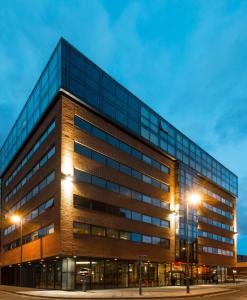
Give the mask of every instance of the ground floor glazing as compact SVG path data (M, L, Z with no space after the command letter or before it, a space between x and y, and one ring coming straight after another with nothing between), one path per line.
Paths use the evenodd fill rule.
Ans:
M82 288L82 277L79 271L88 270L90 275L87 278L87 289L103 289L120 288L137 287L139 280L139 262L115 259L105 259L83 258L76 258L58 258L29 262L18 265L6 266L2 268L2 284L13 285L19 285L27 287L32 287L48 289L58 289L73 290ZM180 263L161 263L145 261L141 264L142 285L145 287L178 285L185 285L185 265ZM219 283L224 282L227 278L227 268L220 266L211 267L207 266L190 265L189 269L190 271L191 284L202 284Z

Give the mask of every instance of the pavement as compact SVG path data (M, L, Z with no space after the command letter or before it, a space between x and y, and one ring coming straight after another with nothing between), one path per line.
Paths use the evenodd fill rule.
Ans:
M11 286L0 285L0 291L7 294L14 294L18 296L34 298L53 299L135 299L139 298L148 299L164 299L164 298L168 299L194 297L203 297L212 295L222 295L236 292L237 287L245 285L247 290L247 282L235 284L213 285L205 285L191 286L191 290L190 294L186 294L186 287L182 286L176 287L163 287L147 288L143 288L143 293L140 297L137 288L116 289L108 290L90 290L86 292L78 291L47 290L28 288L23 288L19 287ZM10 299L9 297L5 299Z

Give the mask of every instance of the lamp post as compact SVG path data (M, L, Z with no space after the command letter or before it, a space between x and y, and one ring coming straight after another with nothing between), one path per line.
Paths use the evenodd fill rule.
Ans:
M235 275L237 274L237 270L234 269L232 272L233 276L233 282L236 283L236 280Z
M141 297L142 293L142 271L141 267L142 267L143 260L147 259L147 255L140 255L138 256L139 272L139 294Z
M189 272L190 255L189 239L189 209L190 205L197 206L201 202L201 198L199 194L191 193L193 194L189 194L186 203L186 292L189 293L190 293L190 279Z
M22 284L22 253L23 237L23 229L22 231L23 220L21 216L17 215L12 215L11 218L11 222L15 224L20 224L20 248L21 246L20 251L20 278L19 276L20 283L20 287Z

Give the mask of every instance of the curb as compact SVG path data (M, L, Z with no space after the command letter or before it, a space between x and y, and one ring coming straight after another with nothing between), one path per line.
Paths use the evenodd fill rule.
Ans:
M79 300L83 299L87 300L112 299L160 299L166 299L164 298L171 299L191 298L200 297L204 297L210 295L216 295L232 293L236 292L239 290L229 289L225 289L224 291L210 292L203 293L191 295L192 294L188 295L187 294L183 295L157 296L144 296L135 296L125 297L127 296L119 297L80 297L71 297L71 294L68 298L64 297L60 297L46 296L27 294L26 292L15 292L10 291L9 293L14 294L12 293L19 295L42 299L57 299L61 300L62 299L66 300L71 299L79 299Z

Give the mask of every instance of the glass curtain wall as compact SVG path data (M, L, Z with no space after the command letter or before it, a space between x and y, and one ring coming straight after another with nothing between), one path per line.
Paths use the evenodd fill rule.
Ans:
M81 289L81 285L82 285L80 276L78 275L79 271L83 268L89 268L91 271L91 275L88 279L88 287L91 289L117 288L138 287L139 273L139 266L137 260L136 262L108 259L91 260L77 259L76 262L76 289ZM166 272L170 270L169 266L165 264L161 264L150 262L144 262L142 266L142 272L143 286L145 287L160 286L169 285L169 280Z

